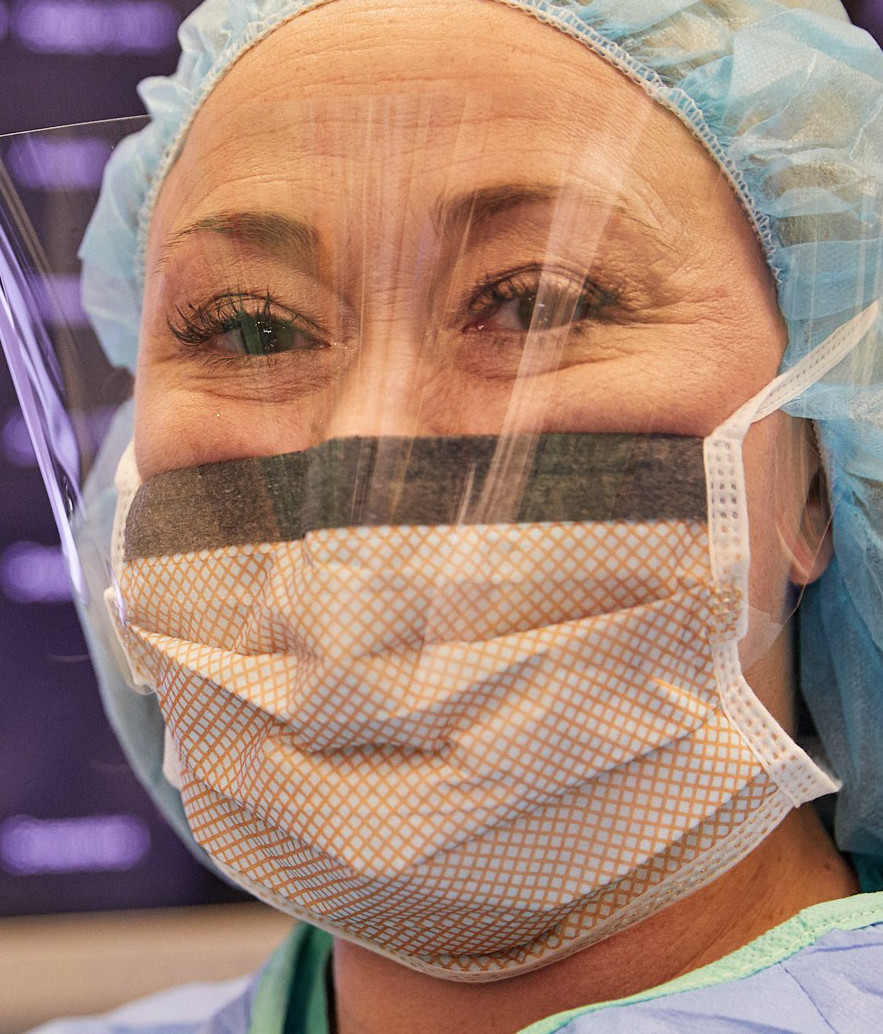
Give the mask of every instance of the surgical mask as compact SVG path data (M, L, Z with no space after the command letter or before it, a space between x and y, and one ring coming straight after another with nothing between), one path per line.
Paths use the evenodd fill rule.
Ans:
M782 731L742 678L737 642L747 633L748 527L740 445L749 427L813 384L862 340L875 313L869 311L844 327L705 438L595 434L335 439L302 452L170 471L140 482L131 449L120 464L111 608L135 681L158 693L191 830L228 877L278 908L424 972L454 980L490 980L540 966L609 935L693 891L739 861L796 806L837 789L835 782Z

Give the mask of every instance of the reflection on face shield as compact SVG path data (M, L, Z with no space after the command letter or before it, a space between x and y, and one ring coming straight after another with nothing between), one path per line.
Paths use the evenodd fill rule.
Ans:
M528 969L614 932L705 881L709 857L726 866L770 831L793 805L834 790L834 784L778 728L740 677L736 643L744 617L745 527L740 521L738 445L763 399L708 439L570 434L529 438L347 439L285 456L227 462L159 474L141 485L129 452L120 468L116 597L110 600L136 680L156 690L178 755L183 800L194 834L231 877L277 906L437 976L476 980ZM492 491L500 454L520 454L522 492L516 513ZM720 557L730 560L721 578L709 549L709 518ZM832 362L862 333L831 342ZM480 524L469 515L471 497L482 500Z
M109 602L136 681L156 691L176 750L182 795L193 833L232 878L280 908L429 973L476 981L535 967L621 929L708 880L710 859L726 868L766 835L789 809L837 788L772 719L741 677L737 641L745 631L747 546L740 446L746 431L824 370L817 356L767 388L709 438L576 434L500 437L342 439L298 453L165 472L141 484L130 450L119 469L116 585ZM516 511L493 489L500 456L518 457L522 488ZM827 343L822 362L834 365L868 331L867 317Z
M509 117L508 98L401 98L276 106L278 126L240 106L226 122L195 130L163 187L151 225L133 448L122 461L109 608L136 682L156 692L174 745L185 807L193 833L232 878L282 908L425 971L460 980L491 979L543 964L629 925L717 876L756 845L792 807L835 787L774 721L741 676L738 646L751 604L779 619L787 592L788 551L760 536L764 584L748 583L748 511L767 509L776 477L776 448L745 442L753 481L743 484L741 443L757 413L726 419L775 376L783 343L768 274L731 189L688 135L672 138L671 168L691 169L674 205L664 193L672 175L644 130L664 113L627 96L628 120L612 101L589 140L577 120L545 118L542 141ZM862 337L864 323L826 346L832 363ZM807 371L797 368L777 406L797 392ZM245 147L252 124L275 146ZM788 509L768 521L790 529L797 517ZM714 249L723 240L738 276ZM598 146L618 126L616 148ZM728 310L745 313L736 334Z
M421 103L382 110L386 134L342 108L291 120L303 129L306 174L293 162L284 213L255 204L244 214L202 215L177 202L186 179L172 171L152 232L135 444L121 465L112 611L136 681L157 692L177 755L182 795L193 833L231 877L275 905L419 969L459 980L489 979L534 967L619 930L698 886L744 856L797 804L834 790L834 783L784 734L741 677L737 642L746 632L748 537L741 443L764 401L715 426L775 373L779 350L757 327L751 364L721 336L665 324L658 313L684 304L691 271L682 256L665 265L665 247L597 181L598 162L573 145L566 184L519 165L500 186L499 145L467 146L472 161L456 163L439 132L443 176L404 130L432 122ZM726 392L678 407L679 382L722 378ZM654 270L633 290L628 252L647 256ZM863 325L829 343L833 363L863 335ZM451 149L479 131L458 111ZM779 406L811 375L799 367L779 392ZM616 178L628 184L632 156ZM500 123L479 121L482 138Z
M512 114L507 97L400 97L282 105L257 154L245 144L259 113L245 105L189 141L164 185L151 226L139 375L138 463L143 475L197 463L305 449L329 438L357 435L533 434L542 431L644 431L704 435L775 374L781 355L781 328L767 270L730 187L686 133L675 160L690 165L694 186L675 215L656 196L660 159L644 135L663 114L647 98L635 115L628 90L629 120L621 119L615 162L571 120L549 120L543 147ZM699 311L726 289L729 305L755 309L743 347L734 350L728 321L709 322ZM708 246L716 237L738 241L741 286L734 288ZM603 116L595 136L612 134L619 111ZM197 168L207 201L193 202L192 179Z

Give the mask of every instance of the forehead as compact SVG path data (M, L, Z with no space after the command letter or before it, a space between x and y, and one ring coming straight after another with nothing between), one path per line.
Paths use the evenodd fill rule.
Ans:
M684 125L583 44L507 5L486 0L334 0L286 23L242 56L207 98L161 191L150 229L138 379L139 463L168 468L216 458L297 450L332 433L497 434L510 427L509 414L517 410L517 427L706 433L775 374L782 351L781 329L772 284L757 240L725 176ZM324 346L298 345L265 366L224 354L245 349L243 326L259 328L258 351L281 316L317 330ZM349 392L380 407L366 416L353 403Z
M264 205L291 204L291 184L308 184L310 193L297 198L301 210L347 199L347 190L364 198L366 176L373 175L389 188L383 193L413 208L450 191L527 179L547 185L581 183L602 200L623 196L644 222L695 225L704 207L729 190L711 159L684 126L624 76L578 42L520 12L489 0L457 0L391 4L339 0L289 21L242 56L209 97L192 126L183 152L164 186L157 215L170 231L177 217L192 219L221 208L239 207L257 191Z

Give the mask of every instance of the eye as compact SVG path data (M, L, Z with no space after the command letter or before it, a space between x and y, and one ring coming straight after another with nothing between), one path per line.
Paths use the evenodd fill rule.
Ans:
M185 310L177 308L177 321L168 320L169 329L176 339L196 352L223 358L266 356L295 351L315 351L330 347L331 343L318 327L297 314L280 309L268 293L261 298L240 294L226 294L215 298L206 306L192 306Z
M491 331L524 334L531 330L543 332L601 317L614 301L614 297L583 278L578 278L567 272L530 268L508 274L485 285L476 293L469 305L471 316L463 329L467 332Z
M295 350L313 350L327 347L326 343L308 335L292 321L276 318L270 315L242 312L224 321L223 332L217 339L217 346L220 351L250 355L268 355Z

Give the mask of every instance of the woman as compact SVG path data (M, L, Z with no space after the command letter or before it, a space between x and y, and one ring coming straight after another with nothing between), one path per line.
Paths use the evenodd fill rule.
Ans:
M155 694L136 716L112 666L113 644L92 627L109 707L135 755L157 751L143 724L163 712L166 778L178 787L192 835L226 877L307 922L242 999L206 1003L203 1030L386 1032L723 1029L868 1030L883 1011L881 899L872 893L879 838L879 554L873 529L883 443L878 412L880 253L880 52L830 3L454 1L206 2L181 31L184 54L176 76L144 87L152 124L116 152L83 251L85 300L108 355L135 366L134 439L118 463L115 530L107 548L86 515L77 527L86 569L103 590L133 684ZM829 755L798 747L798 686ZM838 790L836 842L809 802Z

